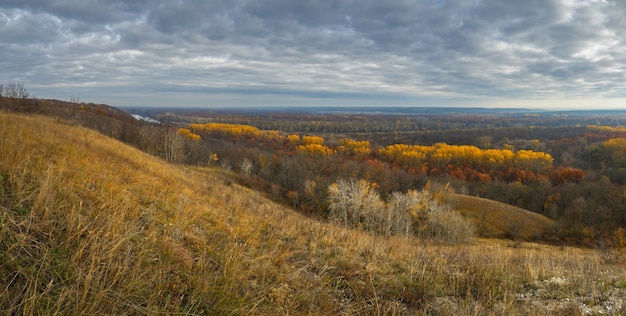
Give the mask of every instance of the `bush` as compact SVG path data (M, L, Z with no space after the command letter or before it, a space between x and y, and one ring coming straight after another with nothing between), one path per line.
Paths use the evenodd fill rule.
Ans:
M430 238L451 243L460 243L469 241L474 235L475 229L472 223L449 205L438 201L435 194L426 189L421 191L410 191L406 193L394 192L390 197L388 202L384 203L375 189L376 185L363 180L357 181L340 180L329 187L329 220L347 227L356 227L379 234L386 235L407 236L411 234L416 234L421 237Z
M369 230L375 230L374 227L378 225L379 218L376 213L383 209L383 204L376 190L374 185L364 180L356 181L341 180L329 186L329 194L328 198L329 204L329 219L334 222L349 227L354 227L365 226Z
M428 207L426 216L425 225L418 231L418 235L429 237L442 241L450 243L462 243L470 241L475 234L475 228L471 221L462 216L459 212L449 207L448 205L442 204L434 200L430 200L428 203Z

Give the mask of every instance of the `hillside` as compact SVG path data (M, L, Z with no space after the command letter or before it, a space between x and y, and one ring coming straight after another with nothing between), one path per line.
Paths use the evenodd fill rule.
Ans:
M453 203L461 213L472 219L478 229L478 233L482 236L504 238L511 238L523 240L535 240L550 232L550 230L555 228L555 221L542 215L500 202L472 196L458 194L454 194L449 197L449 202Z
M0 272L0 314L127 314L131 315L164 314L330 314L366 315L383 314L544 314L547 309L559 314L582 314L586 311L623 313L626 281L621 254L524 244L515 249L502 242L481 240L465 245L438 245L412 238L387 238L338 227L314 220L272 203L257 193L239 186L213 170L172 165L91 130L65 124L54 119L0 112Z

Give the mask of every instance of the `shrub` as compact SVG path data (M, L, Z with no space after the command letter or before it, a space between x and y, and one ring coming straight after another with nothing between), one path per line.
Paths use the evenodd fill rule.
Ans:
M364 226L369 230L375 230L376 226L380 225L380 217L377 213L384 209L384 205L374 187L376 186L364 180L356 181L341 180L329 186L329 194L328 198L329 204L329 219L334 222L350 227Z
M449 205L438 201L435 194L426 189L421 191L410 191L406 193L394 192L385 205L376 190L376 185L363 180L340 180L329 187L329 219L333 222L349 227L359 227L374 233L385 235L407 236L414 233L421 237L430 238L450 243L460 243L469 241L476 231L472 223Z
M442 241L450 243L462 243L470 241L475 233L475 228L471 221L462 216L459 212L446 205L431 199L428 203L425 224L418 232L418 235L430 237Z

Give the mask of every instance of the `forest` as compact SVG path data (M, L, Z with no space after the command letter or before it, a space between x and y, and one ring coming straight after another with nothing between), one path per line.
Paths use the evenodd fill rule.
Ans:
M312 216L329 217L329 188L340 180L363 180L373 185L384 201L388 201L396 192L405 193L428 185L447 186L458 193L499 201L544 215L557 221L558 225L554 232L540 237L543 241L584 245L614 245L623 242L626 225L626 127L626 115L613 112L535 112L495 111L488 113L461 113L398 115L393 114L300 112L294 110L281 112L207 111L195 110L174 112L155 109L150 114L165 125L176 126L183 139L177 156L181 162L194 165L212 165L236 172L240 183L265 192L274 199Z

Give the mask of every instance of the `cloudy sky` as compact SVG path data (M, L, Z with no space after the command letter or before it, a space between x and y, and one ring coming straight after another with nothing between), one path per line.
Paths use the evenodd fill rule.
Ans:
M0 83L19 81L36 97L104 103L119 106L199 106L214 107L237 106L463 106L547 108L626 108L626 1L618 0L387 0L57 0L0 0Z

